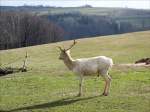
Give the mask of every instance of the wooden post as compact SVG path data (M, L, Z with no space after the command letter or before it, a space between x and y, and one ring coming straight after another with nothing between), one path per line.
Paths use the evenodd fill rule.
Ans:
M27 70L27 59L28 55L26 51L26 55L24 61L23 60L24 64L23 62L22 72L26 72Z

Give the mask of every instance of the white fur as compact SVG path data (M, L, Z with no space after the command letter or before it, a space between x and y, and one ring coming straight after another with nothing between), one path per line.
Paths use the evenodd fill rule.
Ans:
M90 75L88 76L99 75L97 76L101 75L104 78L106 83L105 86L103 95L107 96L108 95L111 82L111 78L108 74L109 69L112 67L113 63L112 59L104 56L100 56L96 57L88 58L78 59L74 60L75 65L74 66L72 70L74 72L78 75L79 75L80 80L79 89L79 96L83 95L82 94L83 77L84 76Z
M108 70L112 67L113 63L112 59L104 56L100 56L96 57L88 58L77 59L73 62L75 62L75 65L72 71L79 75L80 74L84 75L82 76L90 75L94 75L98 73L98 72L102 75L107 75Z
M103 95L107 96L108 95L111 82L111 78L108 74L109 69L113 66L113 62L112 59L105 56L100 56L88 58L83 58L74 60L71 56L70 53L70 52L71 51L67 50L68 51L60 49L61 51L59 59L63 60L67 67L71 70L76 74L79 76L79 95L80 97L82 93L83 77L84 76L88 76L86 75L92 76L97 74L98 76L101 75L104 79L106 83L105 84Z

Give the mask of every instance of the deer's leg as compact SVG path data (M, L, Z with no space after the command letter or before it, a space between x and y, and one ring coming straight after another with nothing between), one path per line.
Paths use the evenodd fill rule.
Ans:
M108 84L106 80L105 81L105 85L103 95L106 96L107 96L107 88Z
M104 75L101 76L103 77L105 81L105 85L103 95L107 96L109 93L110 88L111 84L111 78L108 74L108 73Z
M108 82L107 94L109 94L110 91L111 81L112 80L110 76L108 74L107 76L109 81Z
M80 76L79 79L79 91L78 96L81 96L82 95L82 91L83 81L83 76Z

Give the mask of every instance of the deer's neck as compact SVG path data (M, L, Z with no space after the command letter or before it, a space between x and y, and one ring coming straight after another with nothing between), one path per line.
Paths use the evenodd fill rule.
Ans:
M67 55L64 60L65 65L67 66L69 70L72 70L74 66L74 60L71 56L70 53L67 53Z

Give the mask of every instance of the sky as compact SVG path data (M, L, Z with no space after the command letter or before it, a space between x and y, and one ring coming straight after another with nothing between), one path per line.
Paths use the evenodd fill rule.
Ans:
M86 4L91 5L95 7L117 7L128 8L145 9L150 9L150 0L0 0L0 6L17 6L30 5L34 6L39 5L48 6L65 7L70 7L81 6Z

